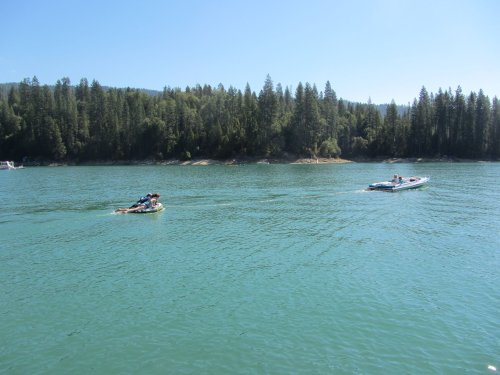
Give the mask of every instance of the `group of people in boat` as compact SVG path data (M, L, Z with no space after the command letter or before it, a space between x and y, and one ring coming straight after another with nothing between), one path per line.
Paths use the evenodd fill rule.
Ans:
M160 193L149 193L146 195L141 197L138 201L128 208L119 208L114 211L120 213L127 213L144 210L148 209L153 208L157 205L160 197Z
M392 179L391 181L393 184L394 185L400 184L404 182L403 177L398 175L399 174L395 174Z
M412 182L420 180L420 177L409 177L405 178L397 174L395 174L392 179L391 182L393 185L396 185L404 183Z

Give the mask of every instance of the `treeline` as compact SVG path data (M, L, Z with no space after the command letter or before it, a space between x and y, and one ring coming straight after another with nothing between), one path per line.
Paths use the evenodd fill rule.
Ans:
M454 92L440 90L435 95L422 88L418 98L401 113L394 102L387 106L386 113L381 114L371 102L360 104L339 99L328 81L320 93L315 85L299 83L294 93L278 84L275 87L269 75L258 95L247 85L243 92L234 88L204 86L188 87L184 90L167 88L156 96L137 89L104 88L95 80L90 84L83 78L77 86L71 86L69 78L60 79L55 86L41 86L37 78L26 79L0 96L0 159L27 160L83 161L181 158L185 159L206 157L223 159L234 158L304 156L342 157L449 157L498 159L500 155L500 106L496 97L491 100L481 91L464 95L460 87Z

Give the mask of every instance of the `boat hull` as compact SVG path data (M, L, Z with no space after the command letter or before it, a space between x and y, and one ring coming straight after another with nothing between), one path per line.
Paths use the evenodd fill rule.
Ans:
M429 177L412 177L407 179L403 183L395 184L387 181L374 183L369 185L368 190L373 190L391 192L420 188L428 183L430 179Z

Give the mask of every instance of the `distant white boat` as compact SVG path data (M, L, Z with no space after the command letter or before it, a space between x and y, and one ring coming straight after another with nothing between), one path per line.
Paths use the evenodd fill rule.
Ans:
M13 162L7 161L0 161L0 169L3 170L15 169Z
M23 168L23 166L15 167L14 162L12 161L0 161L0 170L10 170Z
M404 178L399 182L386 181L382 182L373 183L369 185L368 190L376 190L392 192L397 191L418 188L425 185L430 181L430 177L423 177L413 176L415 177Z

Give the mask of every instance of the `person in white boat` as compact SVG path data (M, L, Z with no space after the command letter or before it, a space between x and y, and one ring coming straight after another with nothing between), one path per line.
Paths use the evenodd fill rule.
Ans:
M394 184L398 184L399 182L399 177L396 173L393 177L394 178L390 181Z
M145 197L141 197L137 202L128 208L119 208L115 210L115 212L120 213L126 213L143 210L146 209L155 207L160 197L160 194L156 193L148 193Z

